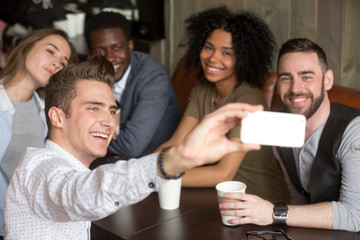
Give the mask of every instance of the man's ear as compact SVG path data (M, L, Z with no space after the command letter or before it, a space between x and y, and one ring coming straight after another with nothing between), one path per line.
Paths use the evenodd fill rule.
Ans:
M58 128L62 128L63 123L66 116L63 110L59 108L55 107L51 107L49 110L48 115L50 119L50 121L52 125L52 127Z
M333 71L330 69L326 71L324 75L324 80L325 90L328 91L331 89L334 83Z
M132 50L133 52L134 46L134 41L133 40L129 40L128 42L128 46L131 52Z

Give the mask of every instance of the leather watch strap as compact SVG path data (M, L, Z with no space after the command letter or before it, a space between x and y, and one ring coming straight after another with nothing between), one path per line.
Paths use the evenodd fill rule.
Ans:
M286 221L288 217L288 208L286 203L284 202L278 202L274 204L274 210L273 217L274 221L273 224L278 225L286 225Z

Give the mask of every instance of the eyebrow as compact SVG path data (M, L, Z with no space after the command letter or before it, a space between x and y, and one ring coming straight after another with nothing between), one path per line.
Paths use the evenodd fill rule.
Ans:
M282 76L291 76L291 74L287 72L282 72L284 73L280 73L278 74L278 78Z
M306 71L302 71L298 72L298 75L314 74L315 74L315 72L310 70L304 70Z
M222 46L221 49L230 50L234 51L235 50L231 47ZM213 46L215 45L208 41L204 42L212 46Z
M106 105L105 103L96 101L87 101L83 104L86 105L97 105L103 107L107 106ZM114 109L117 110L118 108L116 104L113 105L112 106L111 104L110 109Z
M60 51L59 48L55 45L51 43L48 43L48 45L52 46L54 48L58 51ZM66 57L63 58L68 62L69 62L69 59Z
M315 72L311 70L307 70L303 71L300 71L296 73L299 75L299 76L308 74L312 74L315 75ZM292 76L292 74L288 72L282 72L284 73L280 73L279 72L278 77L285 76Z

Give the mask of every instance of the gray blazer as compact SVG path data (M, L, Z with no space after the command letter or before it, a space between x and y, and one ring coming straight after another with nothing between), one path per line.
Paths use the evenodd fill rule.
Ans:
M152 153L156 148L171 137L180 122L181 116L176 97L168 74L165 68L156 59L149 55L141 52L133 51L131 55L131 69L121 100L115 99L120 102L121 111L120 126L120 132L116 139L112 141L109 146L109 153L126 158L138 157Z

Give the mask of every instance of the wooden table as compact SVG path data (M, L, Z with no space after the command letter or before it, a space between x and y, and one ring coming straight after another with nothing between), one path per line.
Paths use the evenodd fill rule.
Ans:
M101 220L93 222L92 227L92 240L124 239L137 240L189 240L195 239L198 240L223 240L246 240L246 232L260 230L274 230L279 228L279 226L265 226L247 225L230 227L222 224L218 206L216 192L214 188L183 188L181 194L180 208L175 210L162 210L159 206L157 193L153 193L147 198L141 202L121 209L112 215ZM292 227L281 227L287 234L295 239L313 240L360 239L360 235L353 232Z

